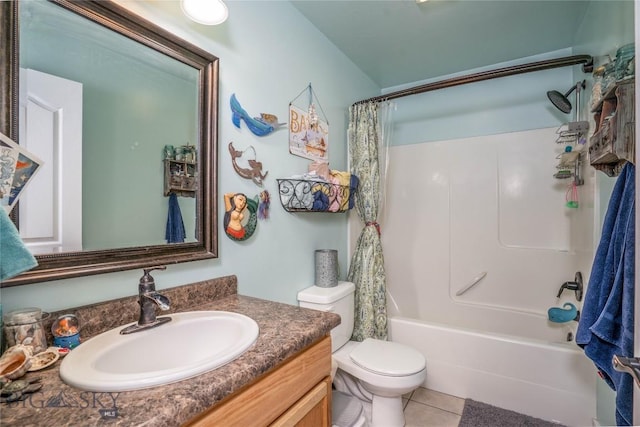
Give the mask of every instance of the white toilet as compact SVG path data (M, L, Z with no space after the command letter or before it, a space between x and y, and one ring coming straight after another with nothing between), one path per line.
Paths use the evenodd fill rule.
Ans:
M426 364L424 356L414 348L396 343L369 338L362 342L350 341L354 325L354 284L349 282L339 282L337 286L329 288L313 286L298 292L298 300L301 307L336 313L341 316L341 324L331 331L333 360L337 363L338 369L333 382L335 389L359 399L364 407L367 419L372 427L402 427L405 423L402 405L402 395L414 390L422 384L426 377Z

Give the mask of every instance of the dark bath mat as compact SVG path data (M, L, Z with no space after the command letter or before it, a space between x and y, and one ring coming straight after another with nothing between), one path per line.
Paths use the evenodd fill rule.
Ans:
M465 403L460 421L458 427L555 427L561 427L561 424L551 422L512 411L500 408L470 399L465 399Z

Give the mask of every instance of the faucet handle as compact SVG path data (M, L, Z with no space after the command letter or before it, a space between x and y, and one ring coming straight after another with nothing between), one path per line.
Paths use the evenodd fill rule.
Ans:
M154 279L150 274L151 271L156 270L165 270L167 266L153 266L155 267L143 268L144 274L140 279L139 284L139 292L141 293L155 290L155 283Z
M559 297L561 296L563 291L568 288L568 286L569 282L564 282L559 289L557 296L557 298L561 298Z
M152 277L148 274L152 271L155 270L166 270L166 266L162 265L161 266L157 266L146 268L143 269L144 273L144 278L145 276Z
M557 295L557 298L561 298L560 297L565 288L566 289L575 291L577 301L581 301L583 296L583 280L581 272L576 272L575 279L574 281L570 281L564 282L561 286Z

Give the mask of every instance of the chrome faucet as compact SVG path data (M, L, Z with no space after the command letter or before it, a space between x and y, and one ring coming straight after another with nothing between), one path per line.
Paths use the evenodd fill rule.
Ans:
M153 278L149 273L154 270L165 270L167 266L158 266L144 269L144 274L141 278L138 286L139 294L140 315L137 323L129 326L121 330L119 334L128 334L155 327L170 321L171 317L166 316L156 318L155 310L157 305L163 311L170 309L170 300L165 296L159 293L155 289L155 282Z
M570 281L564 282L561 286L557 295L559 299L562 293L565 289L575 291L576 300L581 302L583 295L583 280L581 272L576 272L574 281Z

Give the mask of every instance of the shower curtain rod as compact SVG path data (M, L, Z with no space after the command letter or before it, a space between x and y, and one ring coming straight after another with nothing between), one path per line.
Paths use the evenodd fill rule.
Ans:
M576 55L571 56L541 61L518 65L480 72L429 83L370 98L356 102L354 105L371 102L385 101L435 90L452 87L465 84L525 73L581 64L583 64L583 72L588 73L593 72L593 57L589 55Z

